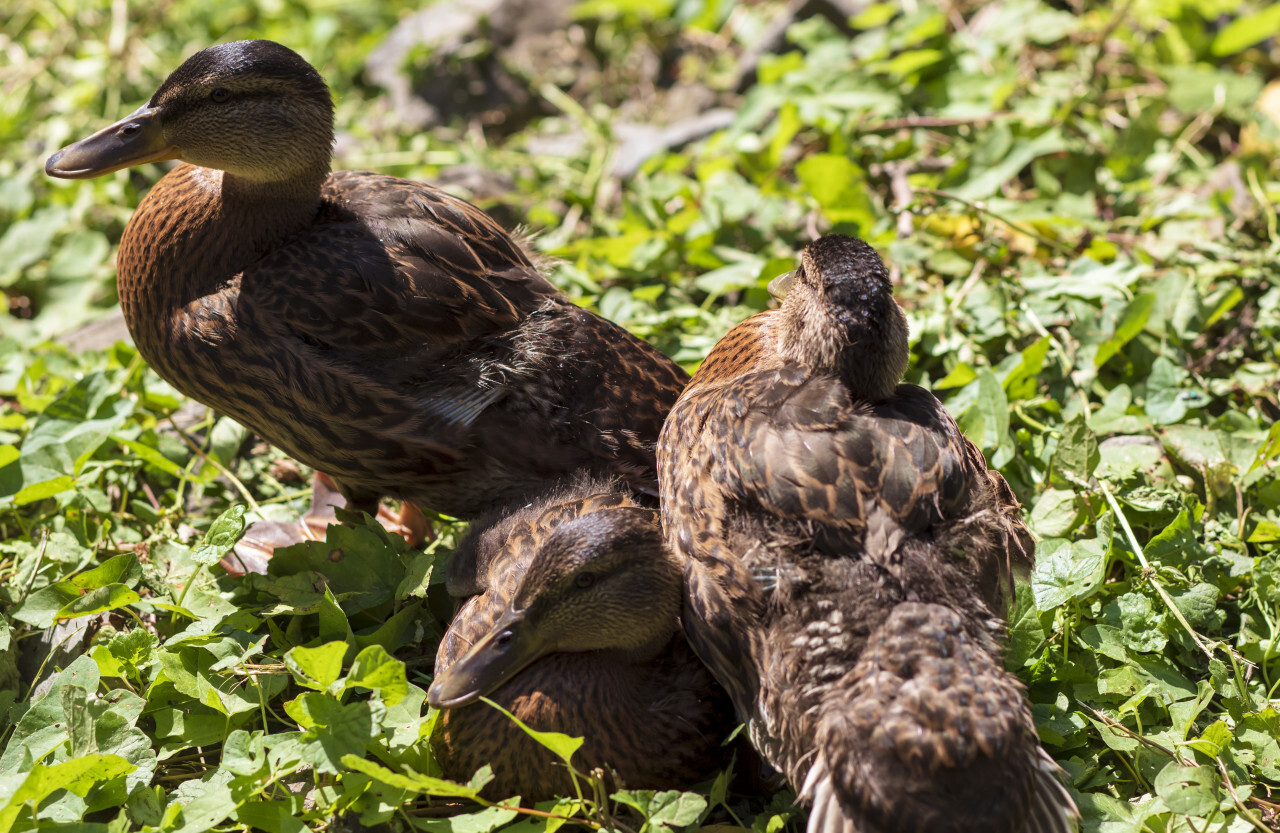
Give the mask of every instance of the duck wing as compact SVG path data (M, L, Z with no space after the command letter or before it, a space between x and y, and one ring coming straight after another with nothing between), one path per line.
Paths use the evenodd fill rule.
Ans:
M266 281L254 286L254 298L298 333L343 350L418 350L424 343L437 349L507 331L550 299L563 299L562 294L542 276L509 234L479 208L429 185L367 172L344 171L330 175L322 192L322 208L313 225L301 233L305 238L279 247L280 264L263 261L264 270L276 265L290 276L288 281Z
M940 541L959 560L993 610L1000 610L1013 573L1028 570L1033 560L1033 542L1020 517L1018 503L1000 474L988 470L980 450L967 440L935 396L915 385L900 385L892 398L874 405L855 401L837 376L810 375L806 368L791 365L744 375L711 406L720 412L710 419L724 421L714 440L724 487L735 501L747 501L780 521L801 526L812 535L816 551L836 558L862 554L895 571L892 557L906 539Z

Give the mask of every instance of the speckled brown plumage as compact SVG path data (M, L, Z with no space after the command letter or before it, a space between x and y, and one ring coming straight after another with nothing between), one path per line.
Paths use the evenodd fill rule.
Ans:
M583 481L490 522L461 545L450 565L448 588L455 596L478 592L462 606L437 651L436 680L428 694L433 705L485 694L533 728L586 738L573 760L583 773L599 767L618 776L610 781L632 788L666 789L691 786L728 761L721 742L734 727L729 699L689 647L679 627L681 571L663 542L657 515L608 483ZM495 797L517 794L534 801L574 793L567 769L501 714L483 703L445 708L432 746L446 775L467 781L482 764L492 764L495 779L487 793ZM584 572L594 576L588 588L579 587Z
M929 392L899 382L908 358L906 323L880 258L862 241L831 235L810 245L785 283L793 284L780 309L754 316L719 342L671 413L659 444L659 469L666 536L686 562L685 628L694 647L729 691L762 755L782 771L811 805L810 833L877 833L1065 831L1074 827L1075 809L1038 742L1020 683L1001 666L998 636L1013 574L1030 568L1034 547L1009 489Z
M125 229L118 261L120 302L140 353L163 377L185 394L228 414L302 462L329 473L352 502L369 510L380 495L403 497L431 510L468 518L536 490L549 480L580 469L625 477L635 488L655 493L653 448L663 418L688 378L681 369L646 343L572 303L546 281L518 244L484 212L429 185L367 172L329 173L333 109L324 81L302 58L276 43L249 41L211 47L183 63L139 112L50 158L47 169L54 176L83 177L154 159L183 158L145 197Z

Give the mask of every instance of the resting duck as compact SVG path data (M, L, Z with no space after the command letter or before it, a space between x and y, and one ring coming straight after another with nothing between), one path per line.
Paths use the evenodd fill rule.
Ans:
M466 781L484 764L492 764L495 779L486 789L495 797L519 794L529 801L574 794L570 775L553 754L529 738L503 714L475 700L485 694L534 729L586 738L572 762L581 773L602 767L616 787L662 789L691 786L728 761L722 743L735 724L727 695L691 650L680 629L682 570L663 542L657 511L642 507L610 483L586 481L551 494L480 527L459 548L449 566L448 590L457 597L477 593L461 607L440 645L428 702L444 711L432 746L446 776Z
M851 833L1069 831L1079 814L1039 742L1021 684L1002 667L1000 636L1012 576L1031 567L1034 547L1008 486L928 391L899 382L908 362L908 329L881 258L863 241L833 234L807 246L795 271L776 280L770 289L785 296L779 309L750 317L718 343L668 417L658 450L664 524L670 544L684 560L687 589L684 626L694 648L729 692L761 755L787 776L811 808L809 833Z
M125 228L117 262L120 304L140 354L179 391L232 417L305 464L331 475L351 505L373 513L381 496L399 497L436 512L467 519L541 488L546 481L580 469L622 477L636 488L656 494L653 449L665 414L688 379L682 370L651 346L571 302L543 277L520 246L482 210L429 185L369 172L330 172L334 111L326 82L303 58L278 43L260 40L213 45L188 59L132 115L49 157L45 171L56 178L85 178L159 160L182 160L148 193Z

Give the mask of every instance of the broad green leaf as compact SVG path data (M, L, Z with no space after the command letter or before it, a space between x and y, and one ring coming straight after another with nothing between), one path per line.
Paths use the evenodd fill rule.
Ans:
M1174 813L1201 817L1205 817L1219 807L1218 774L1208 767L1186 767L1175 761L1169 761L1156 777L1154 786L1157 793Z
M192 559L198 564L210 566L219 562L235 545L243 534L245 529L245 507L237 503L224 512L214 521L202 542L192 550Z
M22 464L28 488L49 479L43 473L72 477L79 474L82 467L108 437L121 426L133 410L133 401L119 396L119 388L103 373L92 373L81 379L44 409L22 446Z
M1032 584L1037 608L1042 611L1052 610L1074 599L1087 597L1094 592L1102 580L1111 546L1111 539L1114 522L1113 516L1108 512L1098 521L1096 538L1072 542L1062 539L1051 539L1041 543L1032 577Z
M138 602L141 598L136 591L124 584L110 584L88 592L68 603L58 610L55 616L56 620L62 620L97 614L127 606Z
M375 716L373 702L357 702L344 704L327 694L305 693L284 704L284 712L304 729L305 753L308 762L322 772L336 773L340 771L340 762L345 755L361 755L378 732L380 714Z
M682 827L696 822L708 805L706 799L699 794L674 790L657 792L644 790L638 791L623 790L611 795L613 799L637 809L644 815L649 823L661 828L668 828L672 826Z
M236 820L254 830L266 831L266 833L303 833L310 828L299 818L299 810L292 801L267 801L249 800L236 807L235 816Z
M1094 360L1095 367L1101 367L1119 352L1124 346L1141 332L1146 324L1156 300L1156 294L1149 292L1139 293L1126 307L1117 323L1114 335L1098 347Z
M53 677L47 691L36 699L18 721L0 759L0 772L14 772L26 756L33 760L41 759L67 740L68 735L60 690L66 686L76 686L86 691L96 690L101 680L96 665L89 656L81 656Z
M834 154L816 154L805 159L796 166L796 175L804 186L806 193L812 196L827 217L834 223L852 223L862 229L869 229L875 218L874 209L869 199L866 185L865 172L847 156Z
M133 765L116 755L91 754L69 761L48 766L37 763L10 797L0 812L0 831L9 831L21 812L28 804L35 806L57 790L64 789L83 797L97 784L108 781L133 770Z
M76 279L88 277L99 267L105 263L110 251L110 244L106 236L97 230L87 229L78 229L60 243L49 262L49 271L51 275L66 279Z
M95 568L73 576L63 583L64 588L71 591L85 591L99 589L118 582L133 588L141 576L142 571L136 555L128 553L109 558Z
M327 691L342 675L343 660L350 647L344 642L332 642L313 648L298 646L291 649L285 654L285 663L300 684L319 691Z
M1271 427L1264 442L1260 444L1256 455L1248 471L1250 473L1266 464L1280 455L1280 422L1276 422Z
M345 682L344 688L356 686L376 690L386 706L395 706L407 695L408 687L404 663L392 657L379 645L372 645L362 650L355 658Z
M1258 11L1248 14L1241 14L1231 21L1219 31L1212 41L1211 50L1215 56L1226 56L1240 51L1275 36L1276 31L1280 31L1280 5L1268 4Z
M173 828L174 833L201 833L221 824L234 813L239 802L228 785L216 782L209 782L197 785L197 795L181 807L180 824Z
M510 806L500 805L492 806L477 812L438 819L420 819L415 826L419 829L436 833L489 833L513 820L518 814L516 807L518 796L509 802Z
M422 775L411 770L405 773L397 772L374 762L355 755L343 756L341 763L348 769L366 774L388 785L413 792L441 797L474 798L478 791L474 788L438 778Z
M175 477L183 477L184 469L166 457L159 451L152 447L137 441L113 436L112 439L136 454L148 464L165 473Z
M1020 139L1014 143L1009 154L997 164L984 169L963 185L954 189L954 193L967 200L983 199L989 197L1035 159L1061 151L1065 146L1065 141L1060 129L1055 127L1049 129L1032 139Z
M1053 471L1063 485L1086 487L1095 470L1100 459L1096 437L1089 429L1083 414L1078 414L1065 424L1053 460Z

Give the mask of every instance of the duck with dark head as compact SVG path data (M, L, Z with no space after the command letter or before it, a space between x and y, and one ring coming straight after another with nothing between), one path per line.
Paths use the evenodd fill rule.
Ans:
M687 585L684 626L695 649L727 688L759 751L792 782L810 809L809 833L1064 833L1075 828L1077 812L1053 762L1040 746L1021 684L1001 663L1000 638L1013 575L1029 570L1034 546L1011 492L929 391L899 382L908 364L908 326L880 257L862 240L832 234L805 248L795 271L773 282L782 307L747 319L716 345L667 419L658 449L662 507L668 541L683 559Z
M299 460L331 475L353 506L372 511L381 495L403 498L431 510L467 519L536 491L547 481L580 469L622 477L641 492L656 493L653 450L664 417L688 378L680 368L646 343L572 303L548 282L518 243L477 207L426 184L367 172L330 172L334 110L326 82L303 58L280 44L259 40L216 45L191 56L133 114L48 158L50 176L82 179L153 161L181 160L144 198L125 229L118 258L118 289L127 324L141 354L160 375L184 393L227 414Z

